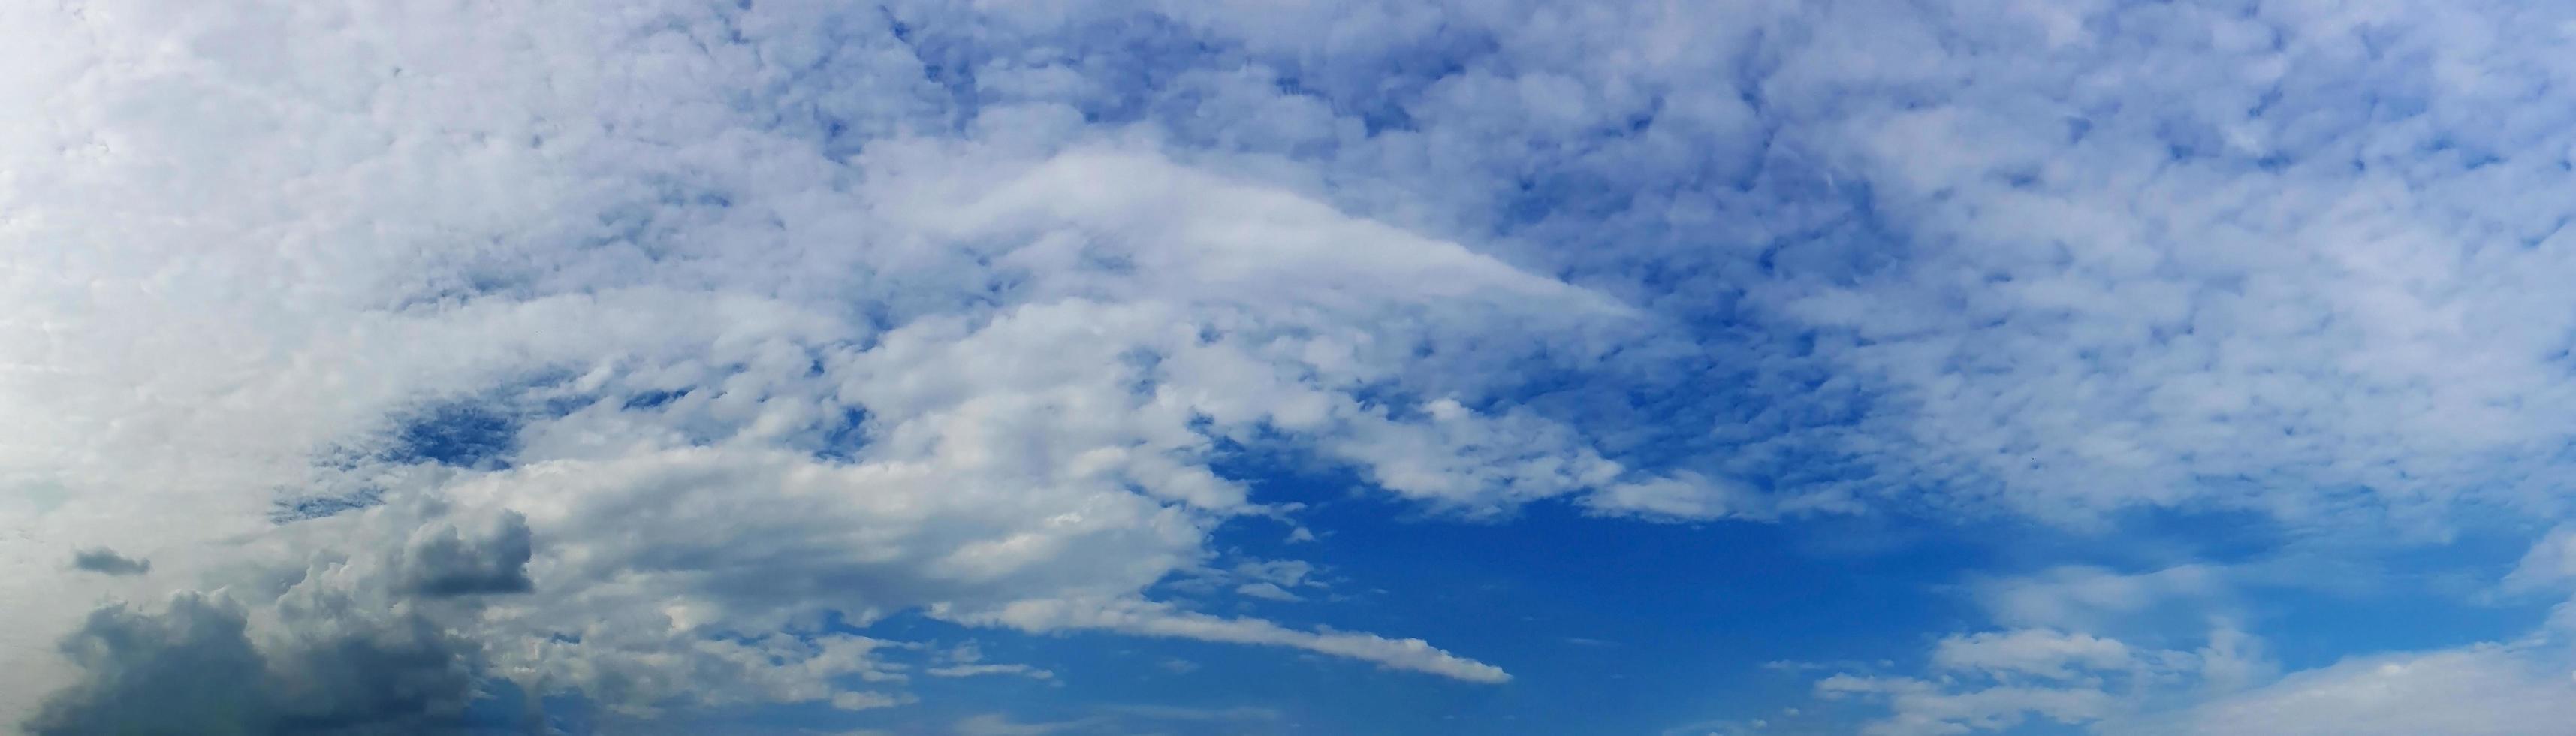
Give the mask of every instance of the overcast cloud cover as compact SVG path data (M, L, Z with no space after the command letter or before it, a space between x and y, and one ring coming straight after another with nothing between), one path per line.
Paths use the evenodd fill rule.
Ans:
M2523 2L1940 0L1158 0L405 2L67 0L0 4L0 565L0 716L32 733L802 732L939 734L1388 732L1553 733L1539 713L1597 709L1601 733L2549 734L2576 728L2576 451L2576 7ZM1829 570L1936 561L1818 584L1921 602L1863 618L1746 603L1799 584L1728 556L1775 546ZM1553 684L1574 650L1605 669L1663 672L1654 706L1591 706ZM1431 560L1518 585L1530 610L1493 610L1372 572ZM1535 609L1613 587L1653 598L1628 630L1557 630ZM1303 660L1291 680L1369 682L1409 707L1217 676ZM1667 631L1734 641L1845 643L1776 657L1657 644ZM1656 563L1586 566L1633 535Z

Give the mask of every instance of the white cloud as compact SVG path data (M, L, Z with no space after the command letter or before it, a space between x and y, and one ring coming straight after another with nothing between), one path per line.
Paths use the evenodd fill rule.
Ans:
M923 670L928 674L939 677L972 677L988 675L1013 675L1042 680L1052 679L1054 674L1050 671L1019 663L1006 664L964 664L930 668Z
M1694 472L1684 471L1673 476L1610 484L1581 499L1588 508L1605 513L1681 519L1740 518L1770 518L1777 514L1768 507L1774 504L1750 489L1731 481L1706 477Z
M2228 570L2204 564L2186 564L2139 573L2122 573L2105 568L2077 565L2057 566L2026 575L1985 577L1970 582L1969 592L1997 623L2011 626L2071 628L2077 630L2104 630L2178 602L2205 604L2228 595Z
M2552 667L2530 652L2493 644L2437 652L2356 658L2323 668L2294 674L2268 686L2196 706L2186 711L2103 729L2111 734L2250 734L2363 736L2436 733L2469 735L2554 733L2576 721L2576 681L2563 663Z
M2044 717L2112 736L2179 734L2263 734L2548 733L2569 720L2568 695L2576 691L2576 660L2567 653L2562 605L2558 619L2512 642L2482 642L2444 650L2352 656L2331 665L2282 675L2262 640L2221 620L2209 629L2205 645L2190 651L2144 647L2075 629L2018 629L1948 636L1934 645L1923 677L1837 674L1816 683L1817 694L1829 698L1862 698L1885 707L1888 714L1867 724L1878 734L1932 734L2006 730L2032 717ZM2135 614L2171 604L2204 611L2237 594L2227 589L2241 578L2271 576L2256 563L2223 570L2188 565L2132 576L2091 568L2056 568L2030 577L1989 579L1975 586L1998 620L2052 620L2059 626L2111 625L2155 635ZM2509 593L2550 589L2565 536L2560 529L2539 539L2501 588Z
M956 646L943 655L950 664L923 669L930 676L957 678L990 675L1014 675L1040 680L1052 680L1055 676L1053 672L1026 664L1016 663L984 663L981 649L971 643Z
M1195 708L1143 705L1101 705L1091 709L1092 715L1078 719L1042 722L1022 722L1001 714L982 714L962 719L950 727L961 736L1030 736L1055 733L1164 733L1166 728L1181 726L1185 732L1215 728L1230 733L1265 733L1284 720L1279 711L1255 707L1219 708Z
M1627 512L1673 517L1735 506L1736 488L1979 512L1998 505L2074 523L2135 506L2253 509L2320 529L2354 530L2382 517L2437 537L2460 499L2564 513L2544 483L2576 398L2563 379L2567 297L2545 285L2575 265L2554 247L2565 204L2546 195L2572 144L2567 106L2547 103L2569 71L2550 60L2568 11L2519 3L2224 6L2210 3L1688 3L1352 2L1281 6L1220 3L1168 9L1194 32L1244 47L1223 68L1169 76L1159 133L1200 148L1193 160L1264 176L1382 219L1419 224L1627 299L1687 334L1680 349L1626 353L1654 408L1572 408L1633 421L1602 431L1691 446L1701 487L1644 482L1595 499ZM1136 6L1101 2L1009 26L1036 39ZM1636 385L1609 380L1586 400L1618 405Z
M1130 599L1116 600L1023 600L989 613L961 615L934 607L934 615L955 616L967 622L1008 626L1029 631L1094 629L1137 635L1288 647L1371 662L1390 668L1435 674L1472 682L1499 683L1512 679L1503 669L1438 650L1420 639L1395 640L1369 634L1324 631L1312 632L1290 629L1262 619L1225 618L1170 608L1165 604Z
M2007 731L2038 718L2067 726L2123 727L2174 702L2196 702L2242 689L2268 676L2271 667L2257 640L2231 627L2212 628L2205 647L2190 651L2147 648L2089 634L2043 629L2020 629L1949 636L1934 645L1926 677L1835 674L1815 682L1815 693L1826 699L1858 699L1883 707L1887 714L1864 723L1861 731L1872 736L1912 736Z
M1079 722L1037 723L1021 723L999 714L981 714L963 719L953 725L953 732L959 736L1039 736L1056 733L1083 725Z
M1817 691L1827 697L1861 696L1886 699L1894 715L1865 725L1860 732L1869 736L1912 736L1924 734L1962 734L1977 730L1998 730L2018 726L2034 715L2063 724L2083 723L2107 715L2116 707L2113 697L2097 689L2002 686L1962 691L1944 691L1932 683L1909 679L1888 679L1837 675L1818 682Z
M2576 526L2561 526L2554 529L2534 544L2502 582L2502 588L2509 592L2526 592L2544 590L2563 593L2571 581L2576 581Z
M1932 665L1938 669L1980 671L2000 676L2022 675L2053 679L2073 678L2079 670L2116 670L2131 664L2132 652L2121 642L2088 635L2036 629L2025 629L2004 632L1988 632L1943 638L1936 646L1931 656Z
M1265 582L1243 584L1234 590L1239 595L1270 600L1286 602L1293 602L1303 600L1303 598L1273 583Z
M892 707L915 702L910 696L894 696L877 693L855 692L839 692L832 696L829 701L834 708L853 711Z
M1883 377L1903 415L1884 434L1913 444L1907 467L1935 467L1963 489L2042 514L2077 516L2130 504L2207 501L2345 529L2387 508L2438 516L2458 494L2558 511L2522 477L2553 460L2571 395L2557 356L2569 328L2559 294L2531 287L2571 263L2538 240L2552 236L2555 207L2527 199L2537 183L2555 177L2567 146L2559 106L2528 107L2528 90L2560 84L2566 71L2541 60L2559 11L2389 3L2348 11L2291 3L2240 14L2204 5L2076 5L2045 27L2054 45L2002 43L1909 66L1813 64L1808 90L1909 84L1946 102L1925 106L1868 103L1839 117L1844 130L1814 139L1849 177L1869 182L1877 209L1903 237L1904 259L1867 275L1823 270L1769 292L1784 312L1836 335L1829 350L1843 366ZM2400 52L2368 52L2362 28L2387 29ZM2026 31L2004 23L1954 30L2001 41ZM2150 39L2114 31L2142 24L2193 31ZM2368 102L2403 98L2404 112Z

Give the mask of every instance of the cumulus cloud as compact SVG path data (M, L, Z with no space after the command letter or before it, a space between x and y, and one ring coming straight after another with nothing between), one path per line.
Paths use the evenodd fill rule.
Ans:
M533 588L523 569L532 555L531 534L523 519L515 513L505 512L497 516L484 533L469 537L452 523L442 523L415 531L399 561L396 586L406 591L434 597L497 593L525 593Z
M248 594L256 609L244 607L230 591L209 595L185 592L150 610L119 604L95 610L61 645L61 653L82 669L82 680L50 696L24 725L35 734L208 732L258 733L367 733L461 729L467 704L484 693L475 668L481 645L453 628L471 619L486 594L517 591L467 586L384 586L386 577L456 580L516 576L527 556L490 560L397 549L358 559L317 553L270 595ZM367 514L366 526L378 532L419 517L403 510ZM491 540L457 536L453 525L435 521L448 545L484 546Z
M341 718L364 724L383 717L414 717L442 710L453 713L470 693L466 682L433 670L414 695L435 702L400 702L401 694L385 693L393 714L369 712L375 703L315 703L287 698L267 675L268 663L247 638L244 614L193 596L174 598L167 611L154 615L117 608L98 610L66 644L65 653L85 668L90 679L48 701L24 726L37 734L116 733L177 733L201 728L245 732L289 732L303 729L291 725L310 719L324 723ZM417 670L388 668L367 674L371 681L389 682L411 678ZM320 711L299 717L286 711L297 706Z

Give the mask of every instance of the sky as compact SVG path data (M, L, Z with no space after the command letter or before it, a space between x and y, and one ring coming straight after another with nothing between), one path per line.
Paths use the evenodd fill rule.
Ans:
M1515 734L1768 735L2556 734L2576 731L2576 327L2576 5L2472 0L608 0L582 3L66 0L0 4L0 723L29 734Z

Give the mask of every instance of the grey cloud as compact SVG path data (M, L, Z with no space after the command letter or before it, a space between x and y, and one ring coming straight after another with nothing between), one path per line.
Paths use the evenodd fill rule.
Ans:
M106 548L78 550L73 559L72 568L114 576L140 575L152 569L148 559L126 557Z
M453 522L442 522L416 531L397 564L402 577L399 586L406 591L432 597L526 592L533 588L525 569L533 551L532 535L521 514L505 512L472 539Z
M219 600L189 594L172 598L166 611L152 614L117 605L101 609L63 643L62 653L82 668L85 679L48 699L24 727L33 734L380 734L441 732L459 729L463 708L476 691L461 662L468 653L433 629L422 627L300 642L282 650L265 651L252 643L243 610ZM337 620L320 624L342 630L353 622Z
M529 530L516 515L476 517L453 514L443 505L405 496L393 504L314 523L410 541L399 547L352 557L321 549L257 574L256 581L211 593L179 593L157 612L117 603L94 610L60 645L83 678L51 695L26 726L38 734L165 733L393 734L462 731L466 705L485 691L478 680L490 667L482 644L468 638L481 606L471 595L528 590Z
M35 734L146 733L181 733L200 728L212 733L261 733L272 729L278 718L261 687L266 662L245 637L243 614L191 595L174 599L167 614L155 616L116 606L93 613L81 629L65 642L62 653L85 670L88 679L51 699L24 727ZM130 707L137 703L154 703L155 708Z

